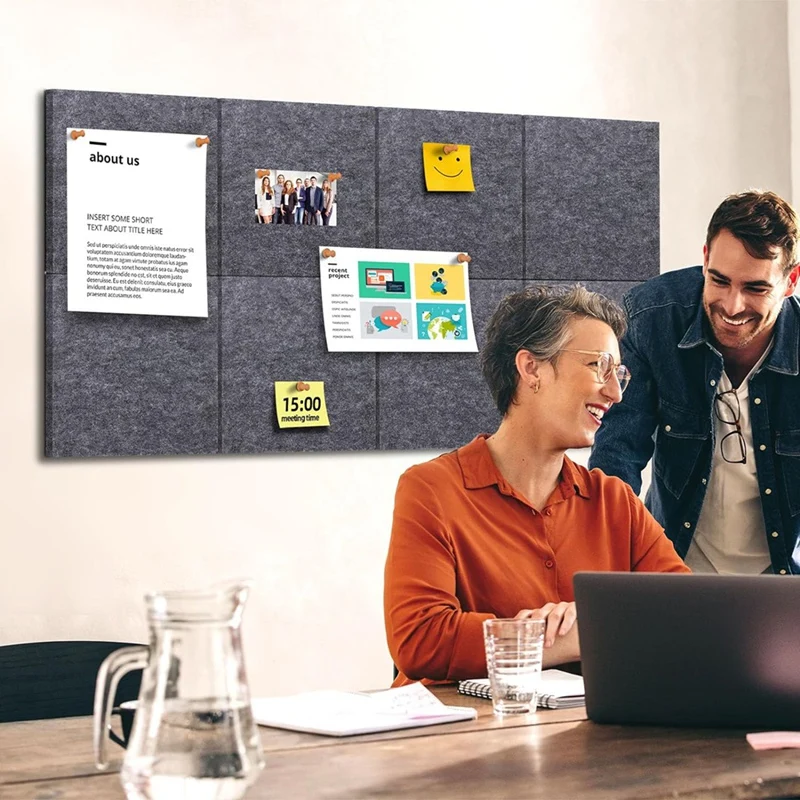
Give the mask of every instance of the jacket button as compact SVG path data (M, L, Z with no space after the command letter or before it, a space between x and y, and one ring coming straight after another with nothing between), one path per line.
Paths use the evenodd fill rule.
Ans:
M716 385L716 381L713 379L711 381L710 379L710 384L712 387Z
M769 495L773 492L772 491L770 488L766 488L765 490L765 494L768 495Z
M688 522L684 522L684 527L688 529L689 528L691 527L691 523L687 521Z
M754 401L755 404L757 405L761 403L761 399L759 398L755 398Z
M762 451L766 450L766 445L762 444L759 446L759 450Z
M553 568L554 564L554 560L549 559L545 561L545 565L548 569Z
M779 572L779 574L783 575L787 574L786 570L784 569L780 569Z
M779 535L777 531L773 531L771 534L771 535L773 538L777 538Z
M666 424L664 429L666 432L670 432L671 430L671 426Z

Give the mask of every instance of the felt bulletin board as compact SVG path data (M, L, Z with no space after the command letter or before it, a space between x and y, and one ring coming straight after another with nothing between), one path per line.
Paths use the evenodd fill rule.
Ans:
M45 454L60 457L454 448L499 423L475 353L328 353L325 342L319 284L319 247L388 248L469 252L473 319L479 345L488 317L504 295L529 283L568 284L577 281L614 298L659 272L659 146L658 123L55 90L45 93L45 201L46 205L45 324ZM67 219L66 130L71 128L183 133L197 131L207 135L206 232L209 317L199 318L67 311ZM292 229L254 224L253 169L269 164L341 172L336 227L297 226ZM330 427L279 430L276 420L274 381L324 381ZM426 192L421 153L422 142L461 142L470 145L475 192Z

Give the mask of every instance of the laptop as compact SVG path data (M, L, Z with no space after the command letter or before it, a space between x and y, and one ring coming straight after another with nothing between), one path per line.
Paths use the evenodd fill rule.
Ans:
M739 576L598 572L582 572L573 576L588 717L598 723L626 723L702 727L732 727L800 730L800 578L773 575Z

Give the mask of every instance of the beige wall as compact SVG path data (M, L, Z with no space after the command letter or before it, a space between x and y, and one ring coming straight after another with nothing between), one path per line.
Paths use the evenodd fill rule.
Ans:
M198 585L230 575L252 575L258 582L244 622L251 679L256 693L320 687L379 687L391 677L382 624L382 570L396 479L404 467L433 455L426 452L51 461L42 460L42 92L46 87L652 120L661 122L662 269L697 263L708 216L724 194L756 184L789 195L791 177L786 6L784 0L614 0L543 2L466 0L438 6L428 0L309 0L293 3L240 0L145 0L125 4L96 0L0 0L0 176L0 229L2 285L0 296L0 530L0 643L51 638L141 638L144 634L142 595L146 589ZM321 70L294 49L289 69L278 65L276 42L321 50Z
M796 207L800 207L800 0L787 0L787 17L789 74L790 78L791 150L792 201Z

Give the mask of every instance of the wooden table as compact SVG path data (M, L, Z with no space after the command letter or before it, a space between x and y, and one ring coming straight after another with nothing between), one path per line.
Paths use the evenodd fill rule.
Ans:
M435 690L447 704L475 705L481 716L473 721L359 737L331 738L260 728L267 766L247 796L248 800L286 800L290 798L336 800L458 798L526 798L552 800L702 800L717 798L741 800L800 796L800 750L755 752L746 743L743 731L700 730L596 725L585 720L583 709L551 711L505 719L495 719L487 702L459 696L449 687ZM90 749L91 720L80 718L0 725L0 796L5 800L112 800L124 797L118 775L94 771Z

